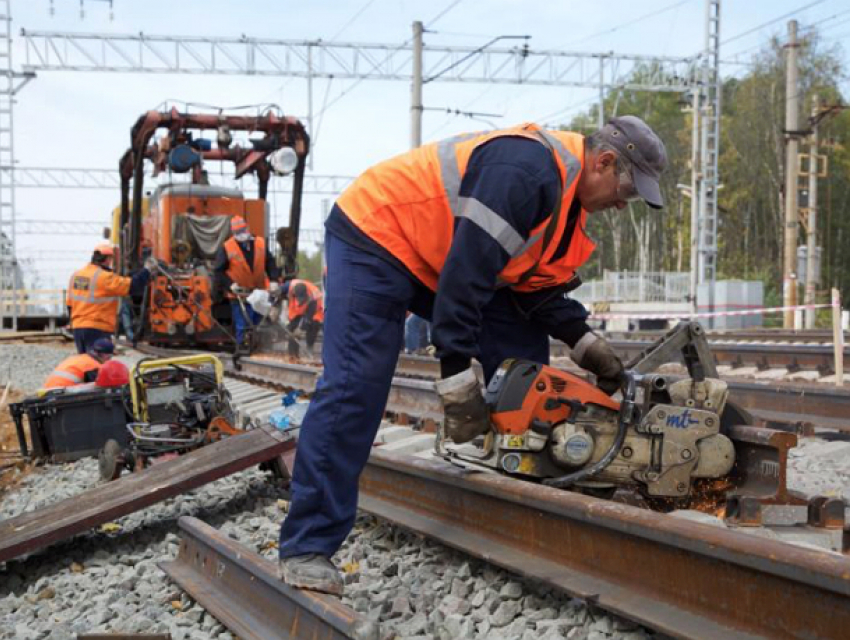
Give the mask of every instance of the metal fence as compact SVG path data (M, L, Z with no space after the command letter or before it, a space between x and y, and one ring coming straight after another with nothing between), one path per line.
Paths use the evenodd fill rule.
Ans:
M690 294L690 274L686 272L613 272L605 271L602 280L588 281L570 295L584 304L591 304L604 302L615 303L667 302L673 303L687 302Z
M45 317L54 316L58 317L66 315L65 298L65 290L34 290L20 289L16 290L0 290L0 318L7 318L15 316L22 317Z

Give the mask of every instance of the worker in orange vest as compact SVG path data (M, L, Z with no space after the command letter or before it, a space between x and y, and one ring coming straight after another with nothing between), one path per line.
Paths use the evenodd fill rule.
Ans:
M324 312L323 295L318 286L306 280L294 279L283 284L281 294L287 298L288 316L289 321L287 329L291 334L300 327L305 331L307 347L312 350L324 320ZM288 348L290 355L298 356L298 343L290 336Z
M248 225L242 216L233 216L230 223L231 237L227 239L217 253L213 268L218 293L224 292L231 305L231 315L237 344L241 344L248 327L259 323L261 316L243 299L255 289L267 289L271 292L276 292L279 287L278 280L280 273L273 257L268 249L264 238L253 236L250 232Z
M71 277L66 297L71 325L77 350L81 354L87 354L95 341L101 338L108 338L115 332L119 306L123 297L129 295L141 295L149 280L151 272L157 269L157 262L152 258L146 259L144 267L129 277L113 273L114 256L115 252L114 247L108 243L96 245L89 264L74 273Z
M102 337L95 340L88 352L84 354L74 354L61 362L48 377L43 385L43 389L52 389L76 386L89 382L95 382L102 365L112 358L114 351L113 342L108 338Z
M615 117L593 135L544 129L532 123L497 131L462 135L420 147L367 169L340 197L327 218L325 248L328 267L322 373L300 431L291 486L292 498L279 540L281 577L290 585L334 593L342 592L342 578L330 560L350 531L356 517L358 481L383 416L403 336L405 314L408 310L433 322L431 339L440 360L441 378L436 387L444 406L443 436L460 444L491 431L489 412L471 364L477 358L488 382L505 358L523 358L548 365L551 336L570 345L574 362L596 375L598 386L612 394L620 384L624 365L604 339L590 330L585 308L566 294L581 284L576 271L589 260L595 246L585 229L591 212L625 208L629 201L641 199L654 209L664 206L659 181L667 162L664 144L646 123L634 116Z

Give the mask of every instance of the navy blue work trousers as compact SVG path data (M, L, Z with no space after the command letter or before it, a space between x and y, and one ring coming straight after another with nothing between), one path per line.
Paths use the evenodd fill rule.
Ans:
M281 527L279 553L282 558L314 553L332 557L351 530L356 516L359 476L366 463L384 411L400 349L403 345L405 316L408 309L429 319L434 294L401 269L381 258L349 244L331 234L326 234L327 280L323 351L324 370L300 430L292 482L292 499L289 512ZM506 357L521 357L548 364L549 348L547 331L522 317L515 309L508 291L499 291L484 310L479 356L487 380Z
M240 345L243 341L245 333L250 327L258 325L262 318L260 314L254 310L250 304L244 301L241 306L239 300L233 299L230 301L231 309L231 314L236 342ZM241 307L244 306L244 313Z
M112 338L112 333L101 330L92 328L81 328L79 329L73 329L73 335L76 347L79 354L85 354L90 350L96 340L100 338Z

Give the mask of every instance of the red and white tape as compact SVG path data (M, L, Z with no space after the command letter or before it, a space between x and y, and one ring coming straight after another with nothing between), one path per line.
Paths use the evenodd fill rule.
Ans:
M775 307L732 311L708 312L656 313L590 313L590 320L609 320L625 318L632 319L684 319L725 316L757 315L807 309L833 308L841 305L835 304L816 304L812 305L806 305Z

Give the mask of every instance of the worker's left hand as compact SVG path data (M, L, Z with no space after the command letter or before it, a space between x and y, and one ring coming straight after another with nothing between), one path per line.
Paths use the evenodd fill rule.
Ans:
M473 370L469 368L462 372L436 382L436 389L443 403L445 418L445 432L455 443L459 444L470 441L479 435L483 435L490 429L489 410L482 394L478 380Z
M156 273L159 269L159 265L157 260L152 256L147 258L144 262L143 267L152 274Z
M592 332L587 332L576 344L571 353L571 357L576 364L597 376L597 386L605 392L610 395L619 390L624 369L623 363L613 350L605 339Z
M276 294L280 289L280 285L276 282L271 282L268 288L268 292L271 294Z

